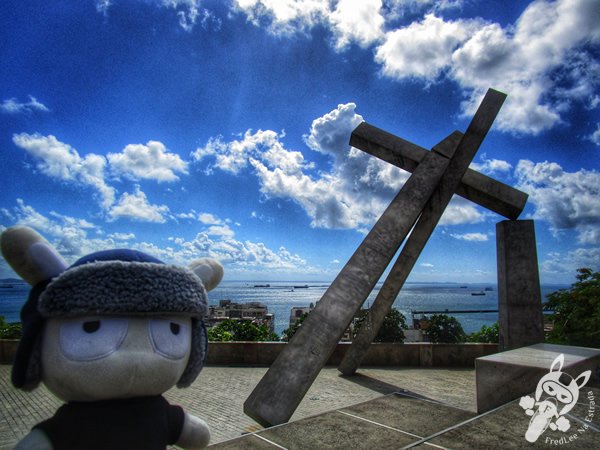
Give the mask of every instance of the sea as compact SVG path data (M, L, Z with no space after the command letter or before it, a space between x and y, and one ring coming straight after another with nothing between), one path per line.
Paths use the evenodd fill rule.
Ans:
M406 316L408 326L412 324L412 319L421 317L421 314L413 314L414 311L433 311L446 312L459 320L466 334L477 331L484 325L490 326L498 320L498 312L451 313L460 310L479 310L494 311L498 309L498 300L497 287L492 284L424 283L406 283L393 305ZM291 307L308 307L310 303L317 304L329 286L329 282L235 281L225 281L209 293L209 304L218 304L220 300L228 299L234 302L260 302L268 306L268 311L274 315L275 332L280 335L289 325ZM22 282L14 282L0 281L0 316L4 316L7 322L18 322L20 310L28 295L29 286ZM559 289L568 288L568 285L542 285L541 289L543 302L547 295ZM379 282L362 307L370 307L381 286Z

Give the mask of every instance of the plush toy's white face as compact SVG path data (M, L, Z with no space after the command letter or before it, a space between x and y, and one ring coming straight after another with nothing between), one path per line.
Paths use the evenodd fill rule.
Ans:
M155 395L161 394L175 385L186 368L191 348L191 318L165 315L154 317L93 316L69 319L53 318L47 321L44 331L42 343L42 381L53 393L65 401L89 401Z

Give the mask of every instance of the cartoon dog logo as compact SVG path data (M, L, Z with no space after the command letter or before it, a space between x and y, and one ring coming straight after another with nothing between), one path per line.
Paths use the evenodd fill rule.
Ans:
M522 397L519 404L525 411L528 416L532 416L525 438L529 442L536 442L540 435L548 428L565 432L570 429L570 422L565 416L575 405L579 397L579 389L587 383L591 375L591 370L584 371L575 379L568 374L561 371L564 364L564 354L560 354L552 363L549 373L543 376L538 383L535 394L535 399L529 396Z

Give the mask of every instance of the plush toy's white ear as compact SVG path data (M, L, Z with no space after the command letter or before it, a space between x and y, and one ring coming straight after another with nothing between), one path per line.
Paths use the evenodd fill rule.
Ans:
M214 289L222 280L224 272L222 265L216 260L209 258L201 258L190 263L189 267L202 281L207 291Z
M7 228L0 237L0 244L2 255L19 276L32 286L39 282L53 278L63 272L68 266L66 262L48 242L34 230L30 228L22 226Z

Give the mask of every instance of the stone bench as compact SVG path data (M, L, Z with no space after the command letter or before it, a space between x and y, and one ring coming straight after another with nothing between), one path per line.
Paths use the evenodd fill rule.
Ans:
M482 413L534 392L541 377L549 372L552 364L557 356L564 353L564 364L562 370L575 378L585 370L591 370L592 374L585 387L600 387L600 349L549 344L537 344L478 358L475 362L476 371L477 413Z

